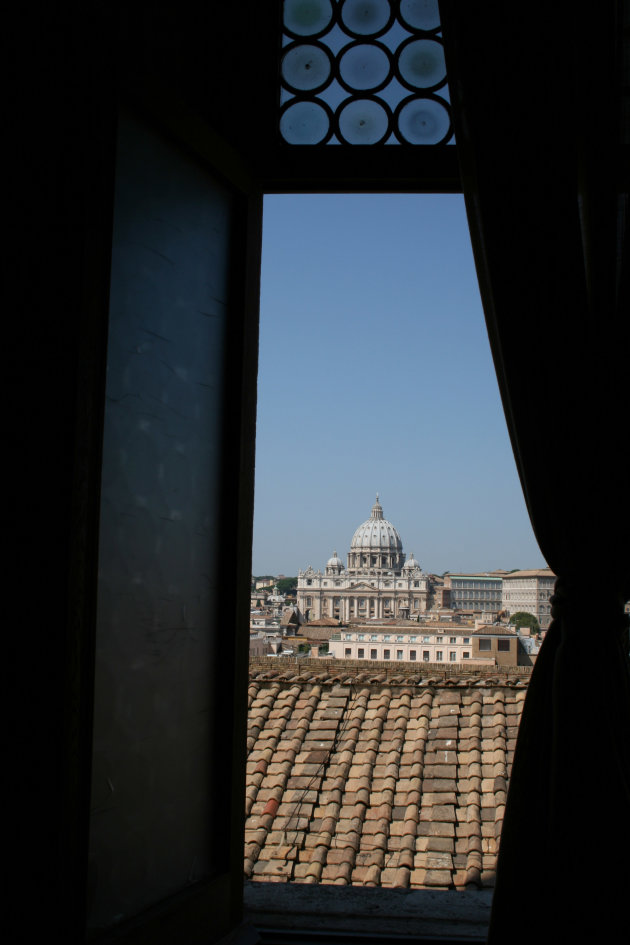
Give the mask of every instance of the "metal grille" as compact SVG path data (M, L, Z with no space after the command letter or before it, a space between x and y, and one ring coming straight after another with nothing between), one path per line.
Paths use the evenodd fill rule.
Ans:
M437 0L284 0L282 45L280 68L280 136L289 145L440 145L454 143L439 12Z

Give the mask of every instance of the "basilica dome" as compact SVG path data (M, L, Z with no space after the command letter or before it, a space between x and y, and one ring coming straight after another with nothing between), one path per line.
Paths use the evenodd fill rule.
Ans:
M351 544L351 552L367 552L372 553L376 552L393 553L397 556L402 554L402 541L395 527L383 517L383 510L380 504L377 493L376 502L372 508L370 518L359 526L355 532Z

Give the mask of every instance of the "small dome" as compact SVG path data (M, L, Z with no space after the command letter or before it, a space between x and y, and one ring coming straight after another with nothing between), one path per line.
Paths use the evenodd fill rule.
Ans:
M407 569L411 570L420 569L421 567L419 563L415 558L412 552L409 558L404 565L404 569Z
M328 561L326 567L329 568L334 568L342 570L344 567L343 561L339 558L335 550L332 557Z
M359 526L355 532L351 544L351 550L362 551L402 552L402 541L395 527L383 517L383 511L377 495L375 504L372 509L370 518Z

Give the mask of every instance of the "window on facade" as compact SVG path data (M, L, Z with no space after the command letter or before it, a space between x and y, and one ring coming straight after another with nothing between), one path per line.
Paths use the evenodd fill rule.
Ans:
M390 650L388 649L384 649L384 651L383 656L385 660L389 660L390 658Z
M375 649L371 649L370 652L370 659L375 660L377 659L377 650Z
M480 651L487 651L491 650L491 639L479 639L479 647Z
M345 658L346 657L351 657L351 649L352 648L346 647L344 651Z
M411 643L415 643L417 638L415 635L411 635L410 638L409 637Z
M365 651L364 648L358 648L358 657L359 659L363 659L365 655Z
M457 655L455 651L450 651L449 654L449 660L453 662L456 661Z
M376 641L378 638L377 634L372 633L370 637L371 641Z
M365 639L365 635L363 633L359 633L358 636L358 640L362 641L363 640Z
M404 636L402 635L397 635L396 640L397 638L397 642L401 642L404 640Z
M410 660L412 661L416 661L416 650L412 649L411 651L410 649Z
M455 644L457 642L457 638L455 637L451 637L450 636L449 641L451 644Z
M430 637L428 636L423 636L423 643L429 643L430 641Z
M469 645L470 643L470 639L469 637L465 637L463 638L463 642L465 645Z
M442 661L443 659L443 653L441 650L437 650L439 651L436 651L436 661Z
M463 659L469 659L470 657L469 651L464 651L462 655Z
M391 637L389 634L385 634L384 636L384 640L386 641L390 641Z
M498 650L504 652L510 650L510 640L506 640L498 639Z
M430 655L429 651L425 650L423 652L423 661L429 661L430 657Z

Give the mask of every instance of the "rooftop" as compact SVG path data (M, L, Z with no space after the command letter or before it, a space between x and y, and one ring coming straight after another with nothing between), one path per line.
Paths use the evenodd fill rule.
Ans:
M306 661L279 669L260 661L250 669L244 873L249 880L420 889L474 889L492 887L513 752L530 672L503 672L483 670L474 673L422 672L369 672Z
M427 628L443 627L448 624L449 629L454 628L469 629L470 624L462 624L459 618L457 624L453 620L450 612L442 619L437 618L435 619L428 618L419 623L417 619L404 619L399 617L389 618L370 618L368 621L355 618L349 621L346 625L355 629L372 629L382 627L390 630L401 629L411 631L418 631Z
M514 627L496 624L483 624L471 631L469 631L471 635L480 636L486 636L490 635L495 636L518 636L517 630Z
M503 576L504 580L508 579L533 577L554 578L556 577L555 573L549 568L542 569L538 569L520 570L507 573Z

